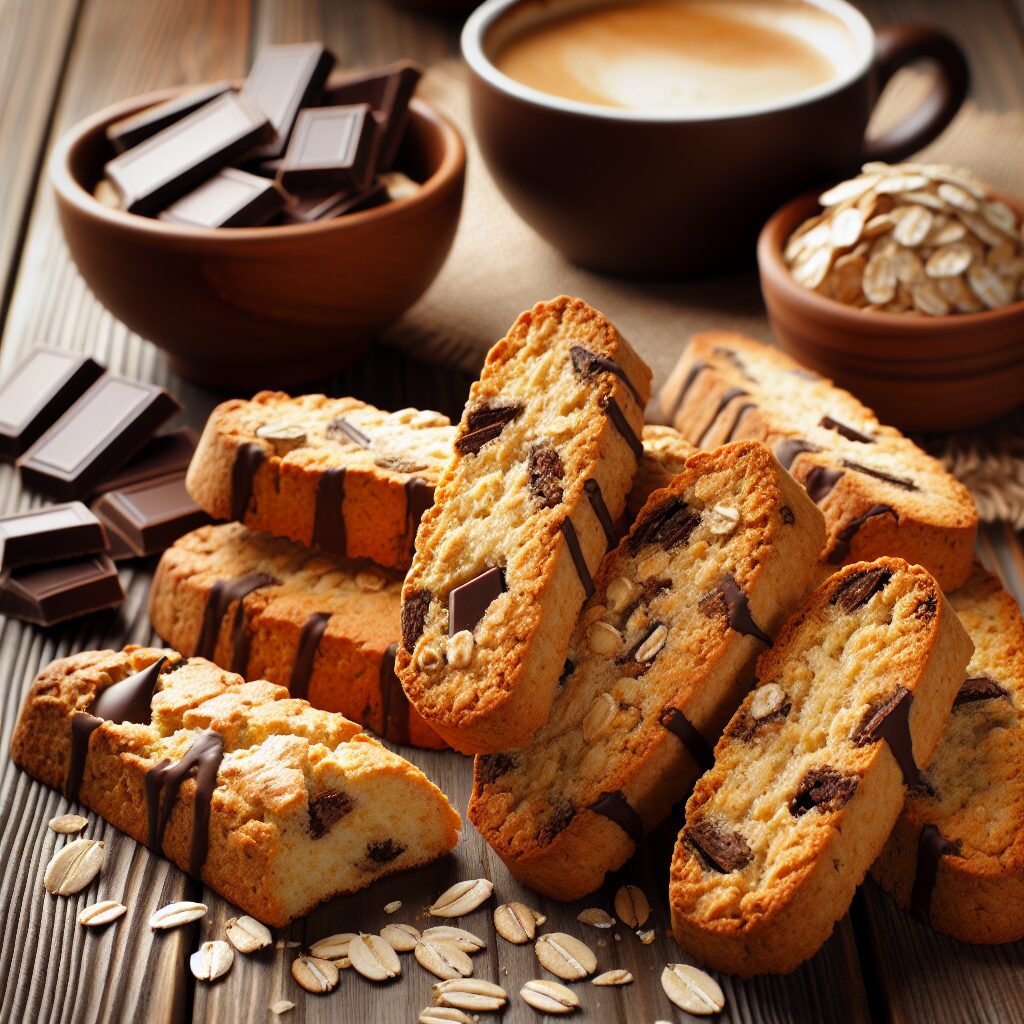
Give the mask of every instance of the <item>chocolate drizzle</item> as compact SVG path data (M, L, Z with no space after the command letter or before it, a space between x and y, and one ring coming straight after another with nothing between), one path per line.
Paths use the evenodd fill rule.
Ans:
M617 430L630 447L638 462L643 458L643 444L627 420L616 400L612 398L608 403L606 410L609 417Z
M253 443L245 443L237 449L232 469L231 516L232 521L244 522L245 515L251 499L255 474L266 459L266 453L260 445Z
M914 696L905 688L899 685L893 695L883 702L868 709L852 737L855 744L861 746L884 739L901 770L906 785L912 788L920 785L922 781L921 774L915 760L909 718Z
M411 539L411 544L414 548L417 530L423 515L434 505L435 488L422 478L415 475L405 483L405 490L407 510L407 526Z
M960 842L945 839L934 824L928 823L922 829L918 841L916 870L910 900L910 911L921 921L930 924L930 907L936 885L940 860L944 856L960 856L962 847Z
M674 400L669 417L672 421L678 415L692 387L701 373L705 370L710 368L710 364L703 362L697 362L691 368L678 394Z
M821 420L819 424L822 428L833 430L849 440L862 443L871 444L875 443L873 438L837 420L830 416L826 415Z
M331 617L330 613L316 612L311 615L302 626L289 684L290 697L306 699L319 643Z
M678 738L701 772L707 771L713 764L713 751L711 746L678 707L665 707L659 715L659 724Z
M830 494L844 474L843 470L838 470L821 466L815 466L810 469L803 483L809 497L817 504Z
M870 519L881 515L890 514L898 521L898 515L892 507L884 504L876 504L870 508L862 515L850 521L838 534L833 548L825 560L829 563L834 565L842 563L849 555L852 541L862 526Z
M449 592L449 637L461 631L474 631L493 601L507 590L503 570L499 567L492 567Z
M643 822L636 810L630 805L622 791L602 792L598 800L590 806L590 810L607 818L622 828L634 843L639 846L643 840L645 832Z
M345 467L333 467L322 472L317 488L312 542L318 547L329 554L342 556L346 554L347 541L343 507L345 484Z
M379 689L381 704L381 718L380 735L400 744L407 744L411 741L409 728L410 714L409 703L395 670L395 657L398 645L393 642L387 649L381 663L379 677Z
M750 636L771 647L773 640L754 622L747 597L732 575L726 574L722 578L718 586L700 600L699 606L709 618L718 609L724 609L730 627L740 634Z
M583 554L576 530L570 518L566 516L561 523L560 527L578 576L587 598L591 597L595 589L591 574Z
M155 851L161 851L164 835L182 784L195 771L196 788L194 797L192 836L188 870L193 877L199 878L208 852L209 840L209 826L213 793L216 787L217 775L224 753L223 737L215 731L206 730L199 733L192 745L180 760L174 763L164 760L150 768L145 775L145 788L147 803L148 845Z
M778 461L786 470L790 470L796 458L801 454L819 452L824 450L819 446L798 438L789 438L780 442L775 446L774 453Z
M616 361L590 351L580 346L573 346L570 351L573 367L580 376L588 378L601 371L609 372L617 376L624 382L639 405L644 406L640 393L623 369Z
M232 580L219 580L212 587L205 608L198 639L196 643L195 656L213 660L215 653L223 617L231 604L236 601L241 602L251 592L262 587L276 584L277 580L263 572L253 572Z
M842 463L844 467L909 491L914 491L918 489L916 483L909 478L899 477L885 472L850 460L844 459Z
M600 486L596 480L588 479L584 484L584 489L593 510L606 536L607 550L611 550L616 545L618 538L617 531L604 499Z
M715 410L708 425L702 433L697 443L697 448L703 448L707 439L717 422L718 418L733 399L740 396L745 396L749 394L746 390L737 386L730 388L724 393Z
M757 408L757 404L753 402L748 402L740 406L735 415L732 423L725 436L725 443L735 440L741 421L747 412Z

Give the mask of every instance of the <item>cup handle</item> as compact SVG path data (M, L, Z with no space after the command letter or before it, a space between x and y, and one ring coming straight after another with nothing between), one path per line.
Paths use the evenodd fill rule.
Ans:
M959 109L967 95L970 77L967 61L962 49L951 37L940 31L922 25L896 25L877 32L874 66L878 96L899 68L922 58L933 63L937 72L933 89L919 107L896 126L875 139L866 139L864 145L864 160L899 161L927 145L947 127Z

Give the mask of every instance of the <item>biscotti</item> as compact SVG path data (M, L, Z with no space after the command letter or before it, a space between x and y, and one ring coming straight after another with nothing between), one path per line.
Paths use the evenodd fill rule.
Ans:
M900 813L908 786L917 786L945 727L972 650L972 642L934 580L925 570L892 557L845 567L819 586L785 625L773 649L758 659L756 688L741 704L715 749L715 766L695 784L672 860L669 893L674 937L683 948L709 966L740 976L789 972L818 950L848 906Z
M150 617L154 629L164 642L187 656L202 656L247 679L265 679L288 688L292 696L308 699L315 708L338 712L394 742L436 748L445 745L409 705L394 670L394 656L400 634L401 581L396 573L332 558L290 541L251 531L237 522L200 528L182 537L162 555L150 590Z
M975 651L967 670L968 677L954 700L951 720L930 764L922 786L911 791L887 845L871 871L876 880L896 898L898 904L941 931L969 943L1006 943L1024 938L1024 626L1018 606L993 575L977 567L969 583L948 597L974 642Z
M971 573L978 516L969 492L934 459L893 428L880 424L874 414L853 396L777 351L735 334L712 332L695 336L659 396L662 413L691 443L703 448L742 438L758 439L773 446L778 459L805 487L824 513L829 529L823 560L833 566L890 554L925 566L947 593L964 583Z
M372 559L382 566L403 569L409 566L417 526L423 512L433 501L433 489L450 455L454 431L447 418L435 412L406 409L388 413L353 398L332 399L321 395L290 396L277 392L261 392L251 400L230 400L217 407L208 420L187 474L187 489L197 504L213 518L236 520L254 529L317 547L330 555Z
M402 639L396 667L411 703L451 746L466 753L490 752L523 745L547 718L578 611L594 590L593 573L616 540L616 525L643 451L640 438L651 372L609 321L582 301L562 296L523 313L487 356L481 379L474 384L432 509L425 514L418 534L414 561L403 588Z
M668 486L653 493L624 540L603 564L575 632L550 719L524 749L477 757L469 818L519 880L548 895L568 901L590 892L632 855L645 833L663 819L709 764L714 741L751 683L755 660L815 577L824 530L822 515L764 445L744 441L690 457Z
M413 765L387 750L342 716L317 710L267 681L247 682L202 659L184 660L174 651L129 647L122 651L89 652L54 662L40 673L25 699L12 741L12 760L37 779L68 794L140 842L144 842L251 915L272 926L283 925L336 894L361 890L379 877L429 862L452 851L462 823L442 793Z
M674 476L683 471L686 459L697 450L673 428L659 425L644 425L642 433L643 454L630 492L627 499L626 520L631 524L652 493L668 485Z

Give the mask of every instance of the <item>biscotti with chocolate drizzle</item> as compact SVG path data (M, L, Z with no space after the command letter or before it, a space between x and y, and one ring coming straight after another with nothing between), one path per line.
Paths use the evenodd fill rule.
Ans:
M1002 943L1024 939L1024 624L1019 607L994 575L978 567L967 584L948 597L976 646L967 675L954 700L951 720L924 777L923 785L911 791L885 848L871 870L876 881L893 895L899 905L938 930L968 943Z
M608 320L581 300L562 296L523 313L487 356L481 379L474 383L433 508L425 514L418 534L415 557L403 589L402 636L396 668L412 704L449 744L466 754L491 752L523 745L546 720L578 612L594 589L593 576L603 556L617 541L616 526L643 451L640 437L651 372Z
M525 748L477 757L469 818L519 880L550 896L568 901L590 892L633 854L645 833L663 819L708 765L715 739L752 682L754 663L816 575L824 520L803 490L760 443L744 442L692 455L666 488L653 492L629 532L603 564L576 628L550 718Z
M150 617L154 630L167 644L187 656L202 656L247 679L265 679L287 688L292 696L309 700L314 707L342 714L394 742L434 749L445 745L409 705L394 670L394 656L400 634L401 580L397 573L330 557L288 540L252 531L237 523L202 527L184 536L162 555L150 591Z
M308 395L295 397L265 390L250 400L230 400L217 407L209 418L189 468L185 484L194 501L213 518L239 521L252 528L319 548L329 555L371 559L384 567L407 569L420 516L432 504L434 487L450 455L455 430L440 413L410 409L388 413L355 399Z
M928 568L948 594L970 576L978 518L970 493L936 461L894 428L880 424L873 412L850 394L776 350L733 333L711 332L695 336L659 395L663 416L700 449L746 437L770 443L783 466L789 469L823 511L830 531L822 559L831 566L893 554Z
M669 891L674 937L685 950L711 967L742 976L789 972L815 953L832 932L898 818L908 787L918 786L944 729L974 645L934 580L923 568L889 557L844 568L820 584L785 625L774 646L757 661L758 685L736 712L715 749L715 766L695 784L672 860Z
M129 647L122 651L93 651L56 661L41 672L26 696L12 742L12 759L29 774L96 812L116 827L161 853L255 918L275 927L285 924L335 895L362 889L380 877L423 864L449 853L457 842L462 821L443 795L416 767L381 746L340 715L317 710L267 681L246 682L203 659L188 660L169 650Z

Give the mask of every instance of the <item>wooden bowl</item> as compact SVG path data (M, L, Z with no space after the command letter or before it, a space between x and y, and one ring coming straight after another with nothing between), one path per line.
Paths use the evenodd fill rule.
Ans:
M171 88L127 100L104 109L72 128L56 146L48 169L65 238L80 273L103 304L127 326L166 350L179 373L201 384L227 390L294 384L326 375L352 364L365 350L375 333L398 318L429 286L446 258L458 223L464 183L465 149L459 133L427 103L415 99L397 166L423 186L414 196L328 221L296 225L212 230L174 224L109 208L93 198L92 191L112 153L104 129L114 121L182 92Z
M757 250L761 287L773 331L793 357L852 391L875 411L881 420L911 431L940 431L969 427L999 416L1024 401L1024 301L984 312L933 317L865 311L828 298L797 284L784 262L782 252L790 233L806 218L819 210L816 193L793 199L774 214L761 230ZM1020 214L1024 208L1018 199L995 193Z

